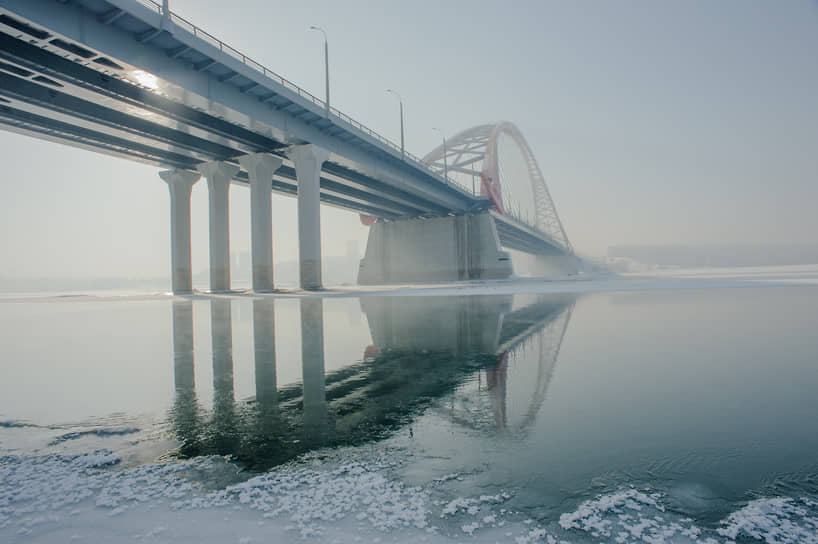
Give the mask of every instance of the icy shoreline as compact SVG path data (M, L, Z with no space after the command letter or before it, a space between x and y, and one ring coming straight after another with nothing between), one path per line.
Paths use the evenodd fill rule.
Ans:
M549 278L516 277L504 280L467 281L441 284L362 286L353 285L332 287L319 291L304 291L294 288L286 288L270 293L256 293L248 289L237 289L231 292L216 294L197 290L184 298L257 298L261 297L280 299L310 297L341 298L379 296L445 296L503 294L592 293L660 290L753 287L818 286L818 264L798 267L762 267L742 269L678 269L656 270L649 273L609 274L587 274ZM169 292L136 294L132 292L90 291L66 294L52 293L22 294L0 293L0 303L126 301L167 300L175 297Z
M271 471L212 490L221 473L235 480L237 467L217 457L143 465L125 470L119 468L120 456L105 449L81 455L7 456L0 458L0 539L4 542L126 541L173 542L260 542L288 540L354 542L407 541L548 542L733 542L738 539L771 543L818 543L818 502L812 498L758 498L733 512L714 529L697 526L694 520L669 511L661 494L629 487L588 500L556 519L536 522L506 507L515 490L505 490L495 494L442 499L435 486L457 476L445 477L421 487L407 486L392 476L396 463L387 452L368 452L351 451L317 452Z

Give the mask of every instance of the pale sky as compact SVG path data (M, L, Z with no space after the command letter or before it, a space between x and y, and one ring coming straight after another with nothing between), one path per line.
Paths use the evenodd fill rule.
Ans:
M818 241L818 1L765 1L478 2L472 1L352 2L171 0L171 9L314 94L323 96L323 40L309 25L323 26L329 35L332 105L395 141L399 140L398 104L384 89L398 89L405 102L407 149L420 157L440 142L434 127L442 127L448 136L474 125L508 119L518 125L533 149L572 244L582 253L601 256L611 244L798 244ZM167 276L170 268L168 191L155 168L0 131L4 162L4 198L0 199L0 276ZM354 213L323 207L323 242L325 255L344 255L347 240L358 240L363 251L367 232ZM274 201L274 260L297 259L295 200L276 195ZM194 186L192 206L194 272L207 268L207 190L203 181ZM246 187L231 188L231 250L249 250L249 201Z

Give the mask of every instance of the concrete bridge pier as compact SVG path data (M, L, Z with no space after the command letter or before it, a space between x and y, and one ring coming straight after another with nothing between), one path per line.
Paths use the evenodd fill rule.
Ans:
M209 195L209 234L210 270L210 292L229 291L231 287L230 274L229 217L229 190L231 181L239 170L238 166L221 161L211 161L197 166L197 170L206 178Z
M177 169L159 172L159 177L168 184L170 195L171 225L172 292L177 293L187 293L192 291L191 245L190 200L192 187L200 177L200 173Z
M300 285L302 289L317 290L322 288L321 265L320 206L320 174L323 164L329 157L329 152L312 144L293 146L288 154L295 167L298 186L297 196L300 270Z
M494 220L488 212L474 214L429 218L401 219L389 222L379 221L371 225L365 255L360 264L358 279L359 284L417 283L509 278L514 273L509 253L502 249Z
M255 153L242 156L238 159L242 167L248 171L250 186L251 212L251 249L252 271L252 286L255 291L270 291L274 289L273 276L272 219L271 201L272 181L273 174L282 165L282 159L269 153Z

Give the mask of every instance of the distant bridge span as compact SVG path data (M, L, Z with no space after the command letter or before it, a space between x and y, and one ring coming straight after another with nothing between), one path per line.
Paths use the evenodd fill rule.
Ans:
M260 291L273 289L270 190L297 196L301 286L308 289L321 288L320 222L318 209L321 202L377 218L369 239L380 237L375 231L415 232L419 220L430 220L425 229L437 240L450 231L452 240L433 251L415 255L417 276L397 278L379 262L384 256L368 249L362 268L363 282L447 280L507 276L513 273L507 258L492 243L534 254L573 257L571 248L530 151L512 124L501 124L497 135L515 135L526 160L536 168L529 173L538 207L536 217L519 213L501 190L518 185L514 177L503 178L503 152L483 153L489 159L480 194L442 174L436 163L405 154L395 144L151 0L0 0L0 128L171 169L160 174L170 187L173 288L176 293L191 290L190 247L190 188L202 175L210 191L210 246L211 290L218 291L230 289L228 218L228 191L230 183L250 184L251 200L253 288ZM458 262L424 262L460 252ZM398 236L407 248L424 240ZM465 151L465 139L454 138L455 148ZM438 269L439 274L424 277L426 268Z

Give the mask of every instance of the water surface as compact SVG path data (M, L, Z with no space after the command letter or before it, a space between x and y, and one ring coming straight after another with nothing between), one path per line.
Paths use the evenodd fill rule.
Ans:
M280 494L281 478L323 458L333 470L360 461L365 468L423 503L413 521L369 526L361 515L320 516L280 528L312 539L335 528L342 540L353 535L466 539L591 540L631 541L662 534L683 540L767 539L772 526L779 542L811 541L818 529L818 360L818 288L792 285L578 294L564 293L450 296L390 296L281 298L252 295L111 300L57 299L0 302L2 380L0 387L0 437L5 495L0 502L0 534L22 542L57 535L63 521L26 521L23 512L37 511L36 503L8 491L27 467L59 460L61 470L126 475L147 467L186 467L180 481L194 482L200 507L221 508L241 484ZM139 503L186 512L190 504L169 505L149 494ZM77 458L95 451L107 461L76 468ZM89 487L90 511L101 508L99 485ZM329 472L324 481L337 496L342 477ZM265 534L249 512L245 527L258 538ZM169 540L184 541L186 532L170 524ZM367 487L359 482L352 494L365 495Z

